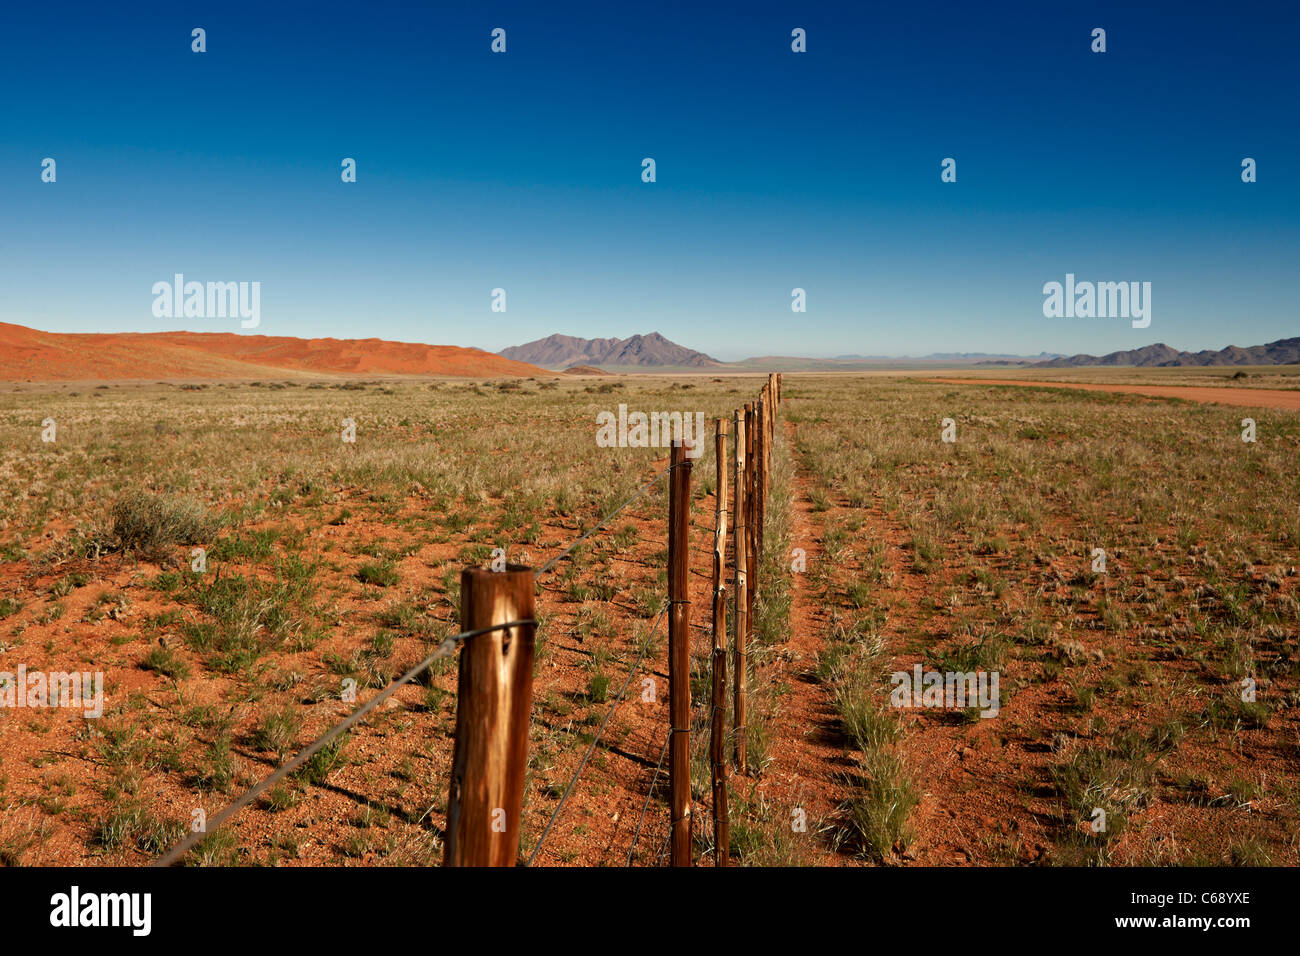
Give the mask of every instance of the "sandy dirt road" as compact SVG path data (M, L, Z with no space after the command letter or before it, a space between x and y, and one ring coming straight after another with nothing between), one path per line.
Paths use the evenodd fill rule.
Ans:
M1164 386L1135 386L1019 380L960 378L941 377L926 379L924 381L963 384L1064 388L1081 390L1144 395L1149 397L1178 398L1190 401L1248 407L1271 408L1295 411L1300 410L1300 390Z

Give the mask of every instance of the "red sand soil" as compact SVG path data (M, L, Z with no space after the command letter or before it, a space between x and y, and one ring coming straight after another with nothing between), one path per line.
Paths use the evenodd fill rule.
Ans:
M60 381L260 378L276 372L341 374L434 375L477 377L551 375L539 367L471 348L394 342L377 339L344 340L219 333L168 332L158 333L50 333L0 322L0 380Z
M1197 402L1249 407L1263 407L1287 410L1300 410L1300 390L1171 386L1137 386L1019 380L954 378L942 377L925 381L959 384L1003 385L1062 388L1104 392L1136 394L1151 397L1176 398Z

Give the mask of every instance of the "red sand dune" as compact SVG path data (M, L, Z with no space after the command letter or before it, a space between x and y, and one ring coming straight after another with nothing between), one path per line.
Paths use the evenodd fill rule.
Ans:
M0 381L60 381L260 378L275 373L365 375L435 375L479 377L552 375L538 367L473 348L394 342L378 339L343 340L330 338L310 339L227 333L166 332L160 333L50 333L0 322Z

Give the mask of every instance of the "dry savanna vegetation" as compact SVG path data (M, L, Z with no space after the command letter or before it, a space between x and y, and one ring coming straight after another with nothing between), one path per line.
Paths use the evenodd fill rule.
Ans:
M785 375L750 667L749 774L730 778L732 864L1296 864L1300 806L1300 510L1300 415L1126 395L929 382L914 376ZM459 572L504 547L510 561L541 566L665 467L668 450L597 447L595 415L618 406L727 416L757 391L759 377L688 375L477 381L326 381L25 387L0 395L0 670L102 671L105 713L96 719L70 709L0 709L0 863L145 864L187 834L197 810L210 816L348 713L347 684L362 701L458 630ZM659 864L668 832L666 770L666 488L659 484L540 579L537 659L521 854L539 865ZM187 860L199 864L426 864L440 861L456 701L456 662L448 659L396 694L346 736L206 838ZM707 745L714 466L711 440L692 470L693 787L697 860L713 862ZM892 706L890 673L924 669L1000 674L1000 712ZM598 731L598 743L540 850L537 843ZM1241 441L1242 415L1257 419L1257 442ZM942 419L955 420L956 442L941 441ZM342 441L343 419L356 422L356 442ZM40 440L45 419L57 425L56 441Z

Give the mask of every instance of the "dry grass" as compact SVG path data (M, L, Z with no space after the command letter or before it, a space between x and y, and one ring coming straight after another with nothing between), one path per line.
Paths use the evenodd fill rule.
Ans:
M1004 711L993 721L953 721L928 713L910 721L902 745L935 768L918 782L935 795L918 807L922 823L932 807L970 805L943 756L959 749L984 766L976 748L995 725L997 756L988 758L981 810L969 810L971 828L1022 827L1059 862L1166 863L1169 841L1193 848L1188 859L1228 863L1261 858L1239 847L1263 846L1271 859L1296 859L1296 755L1300 750L1300 576L1296 569L1300 538L1300 415L1201 405L1123 395L811 376L787 382L788 416L797 422L800 462L815 476L814 511L826 517L826 550L858 570L847 584L828 571L820 581L846 613L870 613L885 624L889 658L946 670L1000 670ZM1266 765L1268 781L1247 811L1231 799L1171 816L1168 806L1188 803L1179 781L1200 774L1215 801L1234 778ZM862 693L835 680L843 666L823 660L853 737L870 745L875 725ZM1113 376L1148 385L1181 376L1127 370ZM1249 413L1260 423L1259 442L1242 443L1240 419ZM1106 810L1110 829L1095 837L1085 825L1096 808ZM1297 371L1281 369L1246 384L1278 387ZM957 443L939 440L944 418L957 421ZM1233 387L1223 369L1191 373ZM1106 380L1111 373L1061 374L1061 380ZM953 844L932 832L929 851L941 855ZM862 552L882 544L891 558L882 565ZM1258 700L1242 701L1242 679L1253 680ZM1092 570L1095 548L1106 551L1106 572ZM1020 777L1001 769L1011 749ZM1170 724L1185 731L1153 741ZM959 860L979 851L965 844Z
M857 830L850 846L880 860L901 846L938 854L947 829L932 813L937 804L973 805L924 760L996 733L993 754L1026 753L1014 774L977 770L997 820L1050 821L966 847L1047 844L1047 858L1068 862L1170 862L1162 846L1191 847L1178 861L1298 863L1300 700L1300 511L1300 423L1295 415L1259 411L1260 441L1240 442L1241 410L1095 394L933 385L883 377L786 376L786 416L797 423L792 459L810 475L826 558L806 579L846 623L817 672L840 703L859 791L835 825ZM757 388L756 380L699 377L686 390L663 378L631 378L608 384L400 382L21 389L0 398L0 665L105 671L106 715L96 723L65 713L27 722L6 737L3 800L21 810L0 821L0 857L7 862L139 863L198 807L211 811L340 716L345 682L374 688L419 658L456 626L458 570L505 546L512 560L540 563L633 493L661 451L595 447L594 415L618 405L727 414ZM410 687L296 783L270 795L195 859L203 862L368 863L436 861L455 702L454 664ZM531 846L663 602L662 490L562 565L545 589L524 843ZM1004 710L995 721L951 722L926 714L892 721L877 675L904 661L1001 669ZM659 753L632 709L614 720L584 779L583 800L552 859L584 862L610 817L595 807L650 777L636 761ZM779 814L734 783L735 846L753 862L807 861ZM781 651L790 595L775 586L761 600L755 661ZM1118 826L1103 842L1075 833L1095 802ZM772 555L787 552L781 508L769 508ZM47 774L71 778L75 792L50 798ZM710 449L695 465L701 494L713 469ZM958 420L957 444L939 442L942 418ZM41 444L39 422L58 421L58 443ZM765 737L761 718L750 746L761 768ZM207 572L191 572L191 548L206 548ZM340 441L342 419L358 422L356 444ZM1092 548L1107 550L1106 574L1091 571ZM1257 701L1240 699L1241 680L1255 681ZM780 690L758 680L751 701ZM305 799L304 779L328 783Z
M666 449L599 449L594 440L596 415L623 402L648 410L728 412L755 379L683 387L664 378L592 385L564 380L510 383L396 382L20 389L0 398L0 667L22 661L30 668L67 669L92 662L105 672L105 717L96 723L61 711L8 737L4 761L9 790L55 834L51 841L28 840L34 822L9 815L0 825L0 846L16 862L144 863L173 824L145 826L141 812L167 822L214 810L348 710L340 700L351 681L359 691L383 685L457 629L459 568L488 562L493 548L505 547L511 560L539 565L641 487ZM451 660L403 691L344 746L317 757L301 778L333 785L303 800L299 783L272 793L195 857L200 862L423 862L438 856L439 790L445 786L455 709L455 664ZM538 704L525 845L551 810L556 782L567 779L663 600L662 487L556 569L540 606ZM646 747L635 724L618 720L588 770L594 791L624 785L610 766L620 748ZM67 772L79 782L72 812L41 811L42 773ZM36 424L50 416L60 423L57 443L41 444ZM573 857L581 836L565 832L558 853ZM373 811L359 815L348 793L372 797ZM344 418L357 421L356 443L341 441ZM193 571L193 548L205 549L206 570ZM712 467L711 448L696 464L701 479Z

